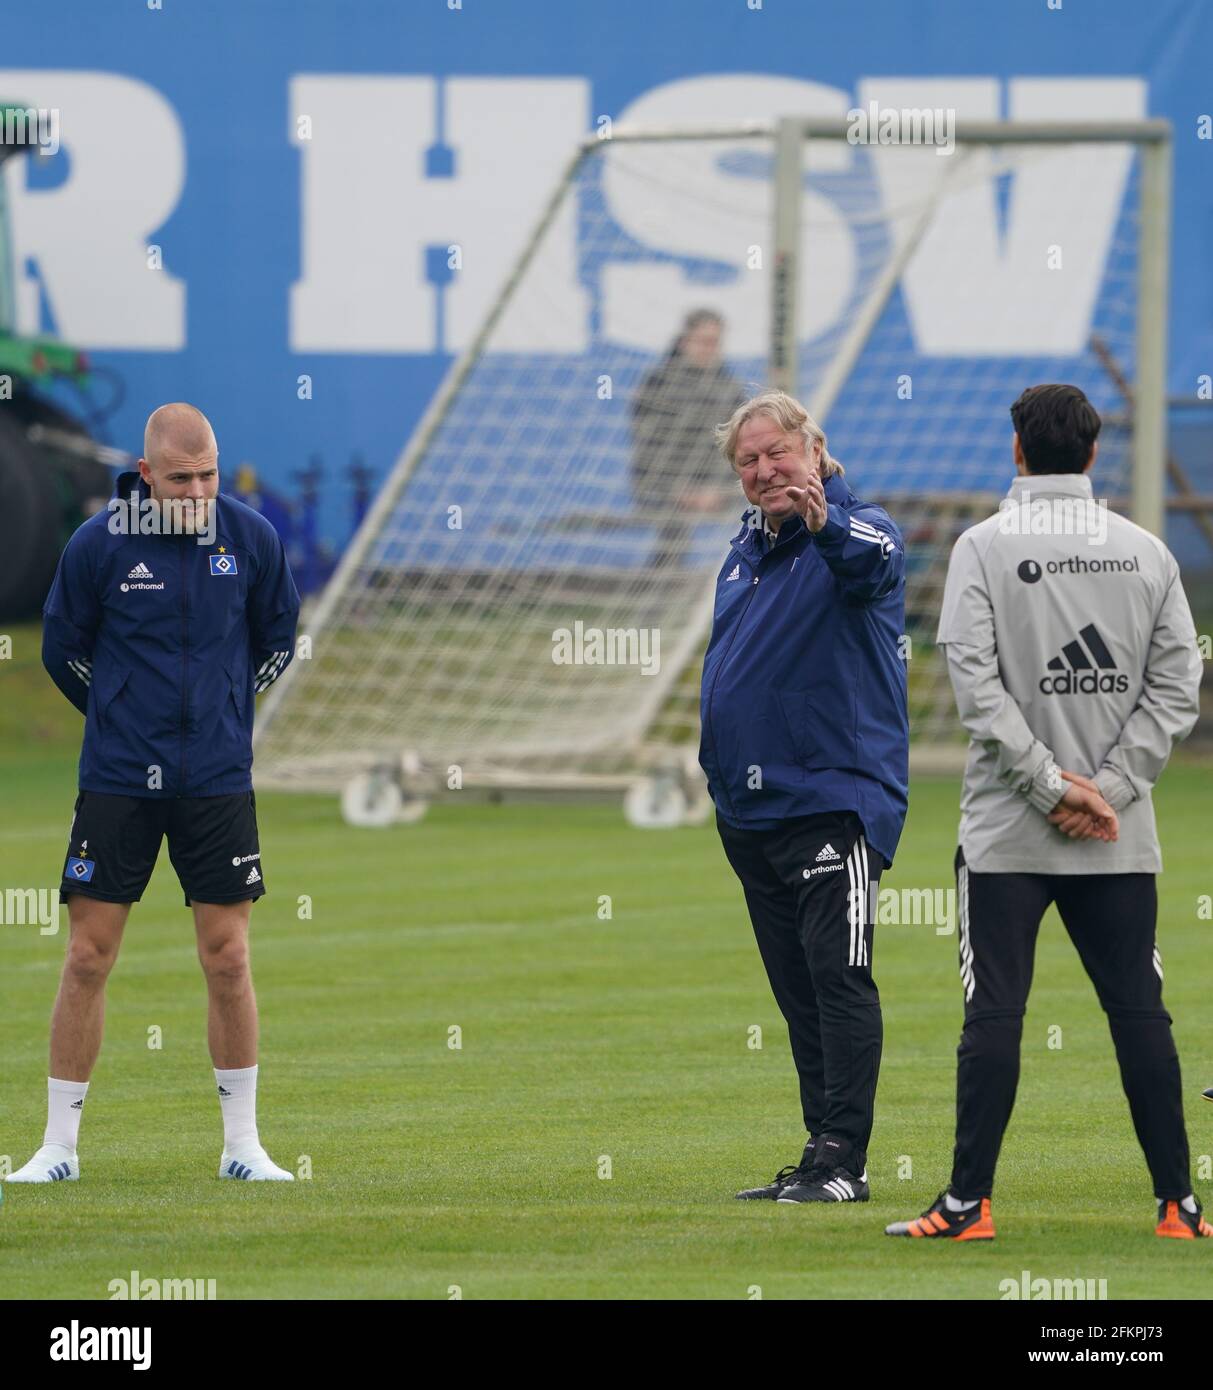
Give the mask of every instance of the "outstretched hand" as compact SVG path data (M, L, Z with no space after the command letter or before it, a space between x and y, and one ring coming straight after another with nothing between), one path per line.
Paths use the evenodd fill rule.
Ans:
M798 512L805 520L807 528L813 533L819 532L825 525L828 515L823 483L818 473L812 471L807 478L805 488L787 487L786 493Z

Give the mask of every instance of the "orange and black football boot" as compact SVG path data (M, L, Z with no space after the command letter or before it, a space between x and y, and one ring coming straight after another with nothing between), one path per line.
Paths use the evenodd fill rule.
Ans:
M1160 1237L1186 1239L1213 1237L1213 1227L1203 1219L1201 1206L1197 1201L1195 1213L1187 1211L1178 1200L1164 1200L1159 1202L1159 1217L1155 1232Z
M909 1221L894 1223L886 1227L886 1235L916 1238L943 1238L955 1240L991 1240L996 1236L992 1220L989 1197L983 1198L975 1205L963 1211L951 1211L946 1208L946 1192L941 1192L929 1209L919 1217Z

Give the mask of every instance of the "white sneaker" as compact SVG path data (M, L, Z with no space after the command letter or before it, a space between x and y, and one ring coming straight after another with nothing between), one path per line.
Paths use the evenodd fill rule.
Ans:
M226 1152L222 1154L218 1177L247 1180L294 1181L294 1174L275 1165L263 1147L248 1150L237 1157Z
M39 1149L25 1166L6 1177L8 1182L30 1183L66 1180L75 1181L79 1179L80 1169L77 1154L61 1144L46 1144Z

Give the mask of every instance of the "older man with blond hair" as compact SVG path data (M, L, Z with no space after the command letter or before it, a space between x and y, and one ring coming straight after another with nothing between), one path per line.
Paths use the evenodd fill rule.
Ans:
M256 1120L257 1011L247 955L251 904L266 892L251 779L254 698L280 674L292 656L299 601L281 541L270 523L238 500L219 494L218 448L208 419L192 405L172 402L149 416L138 472L120 474L110 507L86 521L68 541L44 608L43 661L54 682L85 717L77 796L60 892L69 909L70 937L51 1024L48 1117L43 1146L8 1182L78 1180L77 1136L90 1077L101 1046L106 981L118 953L128 914L150 880L163 837L192 915L209 998L208 1036L225 1131L219 1177L291 1181L261 1147Z
M908 728L903 638L904 554L900 532L883 509L856 497L827 447L826 435L797 400L773 389L744 402L716 434L751 506L719 572L713 627L702 676L700 760L708 779L724 850L741 883L764 966L788 1027L807 1138L800 1161L737 1197L792 1202L867 1201L866 1161L882 1045L881 1005L872 973L872 904L882 870L893 861L907 806Z

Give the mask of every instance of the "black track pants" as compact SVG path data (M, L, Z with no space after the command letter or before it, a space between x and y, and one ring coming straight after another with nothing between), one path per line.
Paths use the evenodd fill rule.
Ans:
M1181 1199L1192 1191L1183 1114L1179 1062L1162 996L1162 965L1155 941L1157 895L1152 874L1054 875L970 872L959 850L956 858L960 967L965 999L965 1021L958 1051L957 1124L951 1191L962 1200L991 1196L997 1157L1017 1092L1022 1024L1032 977L1035 945L1040 922L1054 901L1107 1015L1133 1123L1159 1199Z
M883 865L880 855L868 848L859 818L849 811L789 819L772 831L736 830L717 817L717 824L728 860L740 879L762 959L778 1006L786 1020L799 1082L804 1123L809 1134L843 1137L854 1146L857 1170L862 1169L871 1132L882 1044L882 1024L879 995L871 973L872 909Z

